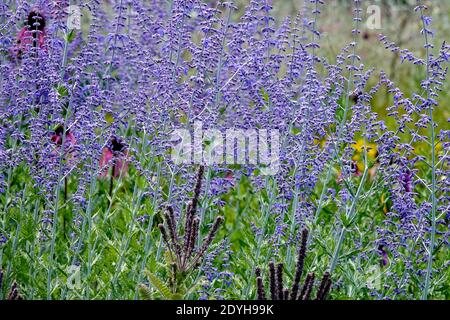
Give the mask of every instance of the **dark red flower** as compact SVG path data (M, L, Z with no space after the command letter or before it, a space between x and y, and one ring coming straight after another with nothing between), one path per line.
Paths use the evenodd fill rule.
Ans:
M385 249L384 245L379 245L378 248L378 252L381 256L380 264L383 266L385 266L389 263L388 256L388 255Z
M11 51L12 56L16 58L20 59L23 53L27 52L30 47L37 47L45 49L45 45L46 31L45 32L46 22L45 17L39 12L36 10L32 10L29 14L24 27L22 28L17 37L17 42L14 46Z
M58 125L55 129L53 134L51 136L51 141L55 144L56 144L58 148L62 145L64 139L65 143L64 152L70 156L71 157L75 156L74 155L74 146L75 148L77 142L75 137L71 131L66 129L65 136L64 138L64 129L63 125Z
M401 183L405 191L405 192L409 193L413 191L413 185L412 181L413 173L409 170L406 171L406 172L401 175Z
M63 127L62 125L58 125L55 129L54 133L51 137L52 142L53 142L59 145L62 145L63 138L63 131L64 133ZM74 145L76 144L76 140L74 136L70 130L66 130L66 132L65 141L71 143L69 144Z
M112 167L112 177L116 178L127 173L128 167L128 151L125 144L115 137L112 137L108 145L103 148L99 166L100 166L101 172L100 176L105 178L108 174L109 168Z

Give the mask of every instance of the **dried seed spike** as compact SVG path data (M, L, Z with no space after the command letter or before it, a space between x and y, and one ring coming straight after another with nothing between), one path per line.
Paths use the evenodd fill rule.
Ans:
M306 278L305 279L303 284L302 289L299 296L298 295L297 300L303 300L303 296L305 295L307 288L308 285L310 280L311 274L307 274Z
M18 287L16 281L14 281L8 294L7 299L8 300L19 300Z
M219 227L225 219L221 216L218 216L215 221L210 230L199 251L194 259L194 264L195 264L201 259L208 248L211 244L216 235L217 232Z
M197 175L196 183L195 185L193 198L188 205L186 213L185 229L184 246L184 251L187 252L191 242L191 238L190 240L193 219L196 213L201 190L203 174L204 172L204 167L200 165ZM187 261L187 257L184 257L184 263L188 262Z
M329 278L326 284L322 295L321 300L325 300L330 290L332 283L331 279Z
M170 244L168 240L167 232L165 226L163 224L159 224L158 227L160 230L163 240L166 244L166 246L167 246L170 251L171 249Z
M269 264L269 268L270 284L271 300L277 300L277 293L276 282L275 267L274 263L271 261Z
M289 291L286 287L283 291L283 300L289 300Z
M201 190L202 184L202 180L204 171L204 167L200 165L197 177L197 179L194 191L194 195L192 201L191 212L191 216L195 215L197 208Z
M166 208L167 212L169 215L169 216L174 223L175 224L176 224L175 221L175 217L174 210L172 206L168 205Z
M189 222L190 223L189 219L188 219L192 209L192 202L191 200L187 203L186 207L185 224L185 230L187 230L188 226Z
M184 253L183 262L184 264L187 260L187 253L189 250L190 241L192 226L193 216L191 216L192 210L192 201L190 201L187 206L185 221L185 227L184 242L183 255Z
M176 263L172 263L171 265L172 267L172 271L175 276L176 276L178 269L177 265Z
M280 262L277 266L277 271L276 275L277 279L277 286L278 300L283 300L283 294L284 296L283 289L283 264L281 263Z
M168 206L165 214L167 222L169 229L169 233L171 240L173 244L176 255L180 260L181 258L181 250L178 239L176 222L173 208L170 206Z
M2 292L3 280L3 271L4 270L0 269L0 292Z
M308 234L308 230L306 228L302 230L302 234L301 245L299 250L297 262L296 266L296 270L291 294L291 300L296 300L299 288L299 286L301 278L303 271L304 263L306 255L307 243Z
M193 220L193 224L191 229L191 233L190 238L189 236L190 242L188 247L188 251L185 254L185 261L187 262L191 256L194 251L195 245L197 241L199 232L200 219L197 215Z
M258 266L255 270L255 273L256 277L261 277L261 270Z
M317 291L316 299L319 300L323 300L323 295L324 291L329 279L330 274L328 273L330 272L325 272L320 283L319 287Z
M7 300L19 300L19 296L17 288L13 289L12 288L8 295Z
M262 279L259 275L256 279L257 281L257 300L267 300L266 296Z
M304 290L304 294L302 295L301 296L301 300L309 300L311 295L312 289L314 282L315 274L313 273L309 273L307 277L305 282L304 287L302 290L302 293Z
M177 277L178 269L177 264L173 262L174 263L171 263L172 274L171 281L173 284L177 283Z
M187 200L186 207L186 212L189 212L191 209L192 205L192 201L190 199L188 202Z

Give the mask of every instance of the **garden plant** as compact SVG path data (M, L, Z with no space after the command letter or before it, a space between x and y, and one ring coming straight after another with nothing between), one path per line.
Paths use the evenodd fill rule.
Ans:
M443 0L291 0L47 0L2 0L0 4L0 300L144 299L231 300L450 299L450 101L448 73L450 46L445 40L450 29L450 3Z

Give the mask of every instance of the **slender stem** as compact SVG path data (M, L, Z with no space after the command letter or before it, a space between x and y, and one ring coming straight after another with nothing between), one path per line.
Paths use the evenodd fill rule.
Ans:
M31 245L30 252L30 259L33 263L30 263L29 271L29 275L31 275L31 279L32 279L31 283L30 296L30 300L34 300L34 295L36 288L36 274L38 269L37 265L38 259L36 259L35 253L36 241L33 241ZM34 215L32 227L32 230L36 231L38 227L40 202L41 201L37 200L35 201L34 214ZM1 291L0 293L0 299L1 297Z
M137 284L140 284L142 281L145 268L149 254L152 242L151 239L151 231L153 227L153 216L150 215L148 225L145 231L146 236L145 237L144 249L143 256L137 279ZM160 185L161 181L161 162L159 162L155 165L157 166L156 171L156 185ZM155 192L152 203L153 212L157 211L156 210L157 202L158 195L157 197L157 192ZM136 287L134 299L138 299L139 290L137 285ZM154 161L154 157L152 157L150 162L149 168L152 168Z
M68 196L68 180L67 176L65 176L64 181L64 202L67 202Z
M115 271L113 277L111 281L111 288L109 291L107 298L109 300L114 297L114 293L116 292L116 285L125 259L125 255L129 247L131 240L133 232L132 231L134 227L136 218L136 214L138 211L138 206L142 198L142 194L138 190L138 179L135 180L133 195L132 198L132 212L131 219L128 226L127 231L122 236L119 254L119 260L116 265Z
M112 204L112 200L114 184L115 168L115 159L112 164L110 180L109 194L110 200L110 207Z
M256 251L255 258L250 269L250 274L248 278L248 284L244 292L244 296L248 297L250 289L253 284L253 280L254 276L255 268L259 262L259 259L261 254L262 244L266 231L271 211L271 208L275 200L275 192L274 188L275 188L274 184L269 184L270 180L268 176L266 176L265 181L265 188L268 194L268 202L265 207L262 226L256 242L258 246ZM260 191L260 200L259 198L260 203L263 203L263 196ZM266 260L270 259L270 254L266 254Z
M47 277L47 300L51 300L51 289L52 275L54 266L54 254L56 242L57 234L58 217L60 193L61 183L61 179L63 172L63 161L66 153L65 149L65 145L67 133L67 126L68 120L70 116L72 104L72 96L71 94L66 114L64 119L61 148L59 158L59 166L57 178L57 184L55 188L54 202L53 221L51 233L50 255L49 259L49 263ZM63 55L63 59L64 63L67 63L65 58L67 55L67 47L65 44ZM65 42L68 43L68 35L66 34L65 38ZM61 77L65 76L62 72ZM65 64L62 67L63 70ZM74 87L77 85L75 83Z
M420 9L424 36L426 53L426 75L427 91L426 89L427 97L428 109L430 120L431 157L432 178L431 193L432 206L431 211L431 230L430 241L428 251L427 269L426 270L425 282L422 297L423 301L428 299L433 265L433 252L435 247L436 233L436 209L437 205L436 192L436 160L435 139L436 141L433 114L433 105L430 100L430 47L428 37L427 28L424 15L423 8Z
M323 200L327 191L327 186L331 176L334 162L338 157L339 149L338 145L342 137L344 131L346 119L350 108L350 95L353 78L353 69L356 60L357 31L354 34L354 39L352 59L352 67L350 70L347 86L347 92L343 117L340 123L337 139L334 144L334 152L330 162L324 183L322 187L322 191L320 196L318 205L315 212L313 225L317 224L318 217L323 205ZM330 274L334 271L337 265L341 249L346 233L346 227L343 225L338 238L338 242L330 264ZM357 201L368 172L367 163L367 151L365 147L365 170L358 189L347 217L351 217L350 220L353 220ZM355 19L356 25L355 30L358 30L359 26L359 6L357 2ZM312 232L310 232L309 238L312 236Z
M110 63L109 64L105 71L104 76L105 77L110 75L112 71L112 66L114 61L116 48L117 38L119 31L119 27L121 23L120 20L122 16L122 3L123 1L121 0L119 4L119 12L117 16L116 25L113 41L113 45ZM110 83L108 78L107 84L107 88L109 91L109 85Z
M297 226L295 217L298 205L299 191L299 184L296 180L298 166L296 165L293 173L294 179L295 190L294 191L294 198L291 213L291 221L290 236L293 236L296 226ZM316 40L316 33L317 23L319 12L318 1L316 1L313 15L312 28L312 39L313 44ZM307 107L305 120L302 123L302 127L300 131L304 132L306 124L309 122L311 113L310 110L312 102L311 100L311 96L309 93L307 101ZM315 65L315 58L316 50L315 46L313 46L309 62L308 63L310 69L313 70ZM290 268L293 263L293 258L292 249L290 245L287 249L287 260L288 268ZM300 151L301 159L298 163L302 163L305 156L305 151L307 143L307 139L304 139L301 150ZM290 134L294 123L292 120L289 125L289 129L288 134ZM307 71L306 75L310 74Z
M329 271L331 275L335 269L336 268L339 257L340 250L342 246L343 241L345 237L346 230L345 227L342 227L338 238L338 242L335 250L333 256L330 266Z

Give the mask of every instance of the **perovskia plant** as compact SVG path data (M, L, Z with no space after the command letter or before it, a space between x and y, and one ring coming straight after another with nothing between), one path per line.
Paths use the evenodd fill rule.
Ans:
M397 24L387 14L380 39L364 27L366 1L352 0L353 16L349 5L318 0L306 0L290 15L282 16L284 1L250 0L244 7L233 1L174 0L170 1L81 1L82 29L68 30L66 8L70 1L4 1L0 5L0 267L3 271L3 299L16 281L20 284L20 295L26 299L138 299L140 284L144 293L155 294L148 286L156 287L164 298L252 298L257 295L254 284L255 274L260 297L283 299L323 298L430 299L448 298L449 174L448 86L447 73L450 45L438 41L443 9L431 18L436 1L416 1L417 19L390 9L387 13L403 15L401 32L394 34ZM169 155L175 143L170 134L177 128L188 129L194 136L197 123L224 134L230 128L244 130L277 130L280 134L279 172L274 176L263 176L264 168L257 163L207 165L196 172L192 163L174 164ZM304 228L308 229L310 274L303 276L294 248L304 247ZM259 267L269 265L269 288L264 287ZM80 273L81 287L71 287L71 269ZM314 280L318 269L325 272L322 282ZM411 49L399 48L409 36ZM376 272L377 285L366 284ZM286 286L287 277L293 279L293 286ZM327 293L332 274L333 290ZM212 143L202 139L202 147Z

